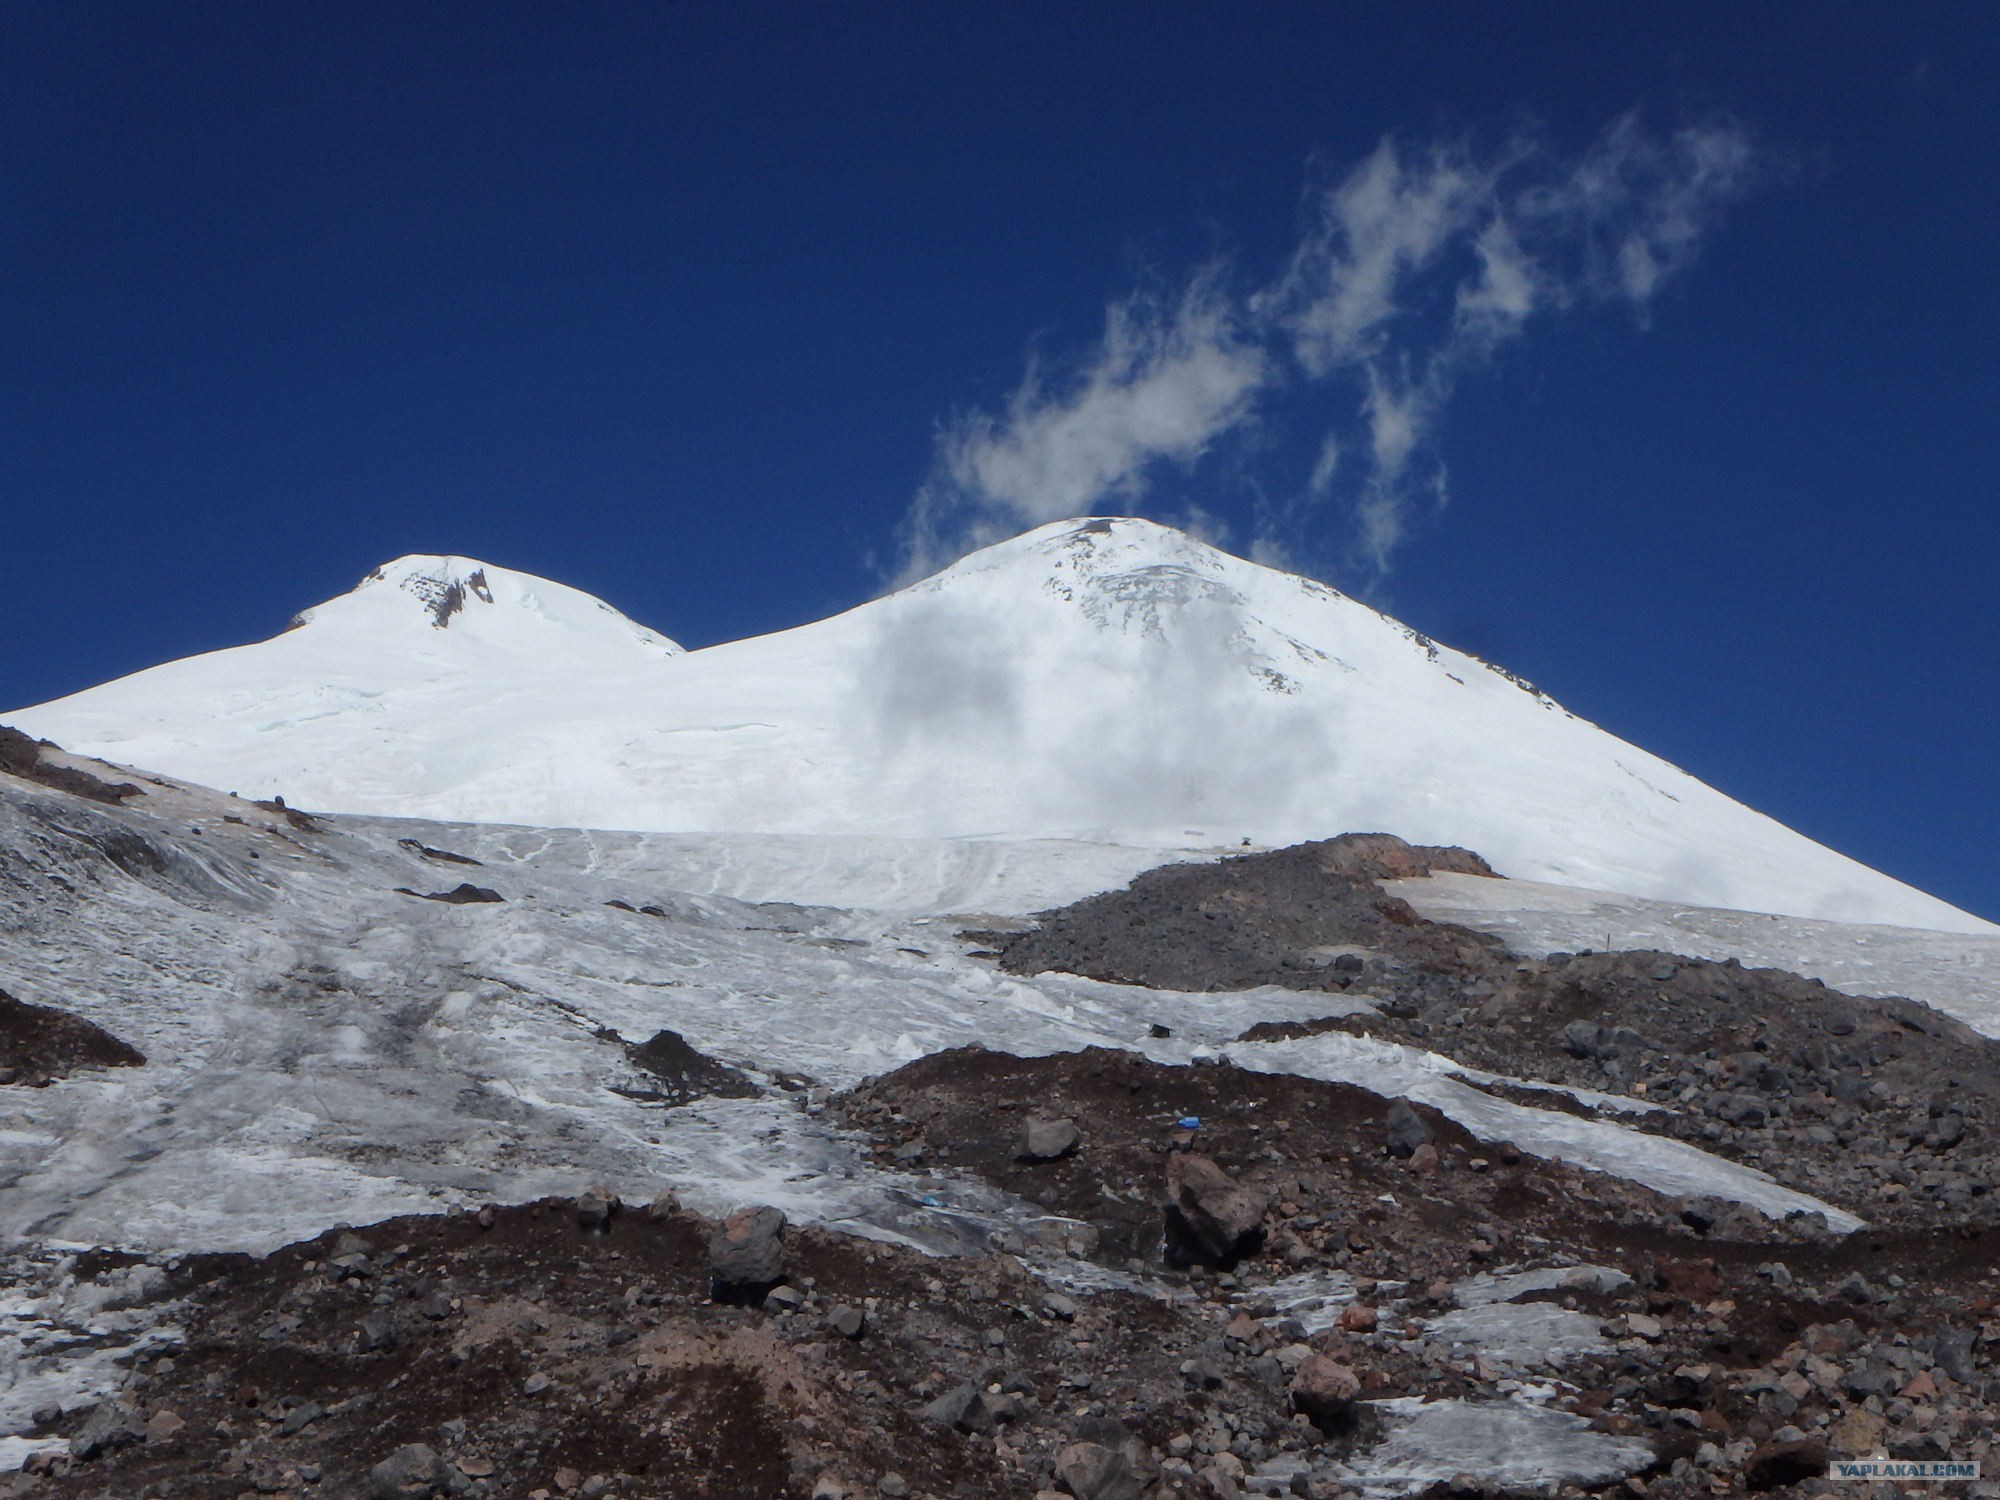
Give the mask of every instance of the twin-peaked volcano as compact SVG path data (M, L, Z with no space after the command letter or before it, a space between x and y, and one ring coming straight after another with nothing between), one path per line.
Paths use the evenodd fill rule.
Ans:
M1150 521L1105 519L1056 523L979 552L923 582L824 622L689 653L578 591L462 558L403 558L270 641L168 664L10 717L20 727L92 755L324 810L618 829L1115 839L1166 846L1288 842L1362 828L1477 849L1508 875L1699 904L1913 926L1990 931L1988 924L1815 844L1571 714L1508 674L1448 648L1320 584L1242 561Z

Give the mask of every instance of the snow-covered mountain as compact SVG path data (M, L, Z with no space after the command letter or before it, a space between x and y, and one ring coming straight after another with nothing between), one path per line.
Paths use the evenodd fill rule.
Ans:
M1286 843L1360 828L1478 849L1504 874L1636 896L1836 920L1990 933L1992 926L1814 843L1570 713L1531 687L1313 581L1254 565L1146 520L1057 522L967 557L935 577L821 623L688 653L581 592L460 557L404 557L266 642L177 661L6 718L75 750L245 793L336 811L623 830L1097 838L1167 848Z

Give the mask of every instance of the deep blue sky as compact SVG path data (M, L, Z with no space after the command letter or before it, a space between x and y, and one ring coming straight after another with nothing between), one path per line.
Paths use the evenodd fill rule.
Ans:
M1754 168L1644 314L1607 303L1548 318L1459 380L1428 453L1450 469L1450 507L1398 549L1386 576L1358 565L1338 495L1292 531L1301 564L1537 681L1572 708L1807 833L1986 916L2000 918L1995 472L2000 470L1999 10L1986 6L1193 5L252 4L0 5L0 704L34 703L169 658L262 636L396 554L452 550L574 583L690 645L782 628L856 603L882 585L906 511L954 414L1000 410L1031 347L1054 364L1089 358L1111 301L1220 263L1244 290L1277 276L1310 220L1309 197L1391 137L1492 151L1524 133L1567 160L1630 110L1653 132L1723 120L1753 146ZM1254 509L1301 486L1300 452L1339 396L1293 379L1261 399L1253 432L1104 509L1203 510L1247 545Z

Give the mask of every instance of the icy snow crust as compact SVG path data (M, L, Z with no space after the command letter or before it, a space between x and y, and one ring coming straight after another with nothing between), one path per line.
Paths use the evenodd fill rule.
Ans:
M1057 522L968 557L934 578L831 619L770 636L685 653L585 594L459 557L405 557L272 640L158 667L6 719L66 746L237 791L338 811L562 827L940 839L1001 835L1178 849L1245 840L1273 846L1365 828L1478 850L1509 876L1675 901L1916 928L1994 932L1989 925L1815 844L1571 714L1519 681L1314 582L1247 563L1145 520Z
M1271 989L1219 996L1156 992L1059 975L1012 978L965 954L956 907L985 920L1074 898L1158 858L1153 851L1040 843L945 846L936 841L716 840L355 820L300 834L271 813L200 790L153 789L142 813L11 787L0 799L1 988L84 1015L141 1049L147 1066L81 1074L49 1089L0 1091L0 1236L33 1242L119 1245L147 1251L267 1249L327 1227L440 1206L568 1193L599 1181L640 1202L667 1187L709 1212L752 1201L933 1250L963 1249L1040 1212L965 1181L882 1171L786 1091L667 1110L643 1100L647 1082L604 1031L636 1042L671 1027L705 1052L767 1078L789 1072L837 1088L945 1048L974 1044L1025 1054L1111 1045L1175 1063L1223 1053L1243 1066L1348 1081L1429 1101L1480 1132L1676 1192L1707 1192L1776 1213L1820 1209L1843 1228L1854 1219L1671 1139L1502 1101L1468 1086L1440 1055L1344 1035L1248 1046L1228 1040L1259 1020L1306 1019L1351 1007L1343 998ZM444 890L469 876L508 899L456 907L395 892ZM481 867L443 864L409 851L401 839L483 860ZM661 917L606 905L658 906Z

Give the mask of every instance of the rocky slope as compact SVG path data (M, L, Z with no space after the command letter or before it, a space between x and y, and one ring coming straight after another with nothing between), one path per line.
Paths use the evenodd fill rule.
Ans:
M1007 861L922 850L814 848L751 865L743 848L324 818L76 762L120 799L0 775L1 979L44 1026L132 1046L30 1071L0 1028L8 1181L0 1390L0 1496L217 1497L1052 1497L1097 1500L1432 1493L1834 1493L1828 1459L1877 1453L1990 1462L2000 1411L1994 1197L1995 1043L1923 1003L1843 993L1788 973L1654 952L1521 954L1382 890L1432 869L1482 877L1478 856L1373 835L1149 872L1033 916L1024 893L1108 885L1080 850L1015 848ZM896 912L825 904L841 888L910 891L920 869L942 889ZM436 901L467 884L498 900Z

